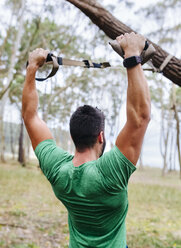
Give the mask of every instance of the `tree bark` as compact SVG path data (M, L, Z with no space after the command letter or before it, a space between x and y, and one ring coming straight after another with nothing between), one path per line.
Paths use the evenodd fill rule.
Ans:
M118 36L125 33L136 32L117 19L108 11L95 0L65 0L71 3L78 8L86 15L90 18L93 23L97 25L100 29L104 31L106 35L112 39L114 39ZM162 72L165 77L169 79L175 84L181 86L181 60L180 60L174 56L172 58ZM156 52L152 59L152 62L155 68L159 69L161 67L160 66L168 55L168 53L161 48L161 47L154 43L149 40L150 43L152 43L156 50Z

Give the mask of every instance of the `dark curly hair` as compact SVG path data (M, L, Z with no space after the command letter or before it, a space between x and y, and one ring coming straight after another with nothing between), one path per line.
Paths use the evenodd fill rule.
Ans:
M80 107L71 115L69 126L70 124L70 133L76 148L79 152L83 152L85 148L90 148L94 146L96 142L98 136L101 131L104 131L105 123L105 117L102 111L89 105L85 105Z

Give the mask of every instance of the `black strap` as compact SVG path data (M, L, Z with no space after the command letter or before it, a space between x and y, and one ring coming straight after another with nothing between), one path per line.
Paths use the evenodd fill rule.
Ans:
M45 78L34 78L38 81L44 81L51 77L53 77L55 75L59 68L59 64L57 58L51 53L50 52L47 56L46 60L46 64L53 64L52 70L49 75Z

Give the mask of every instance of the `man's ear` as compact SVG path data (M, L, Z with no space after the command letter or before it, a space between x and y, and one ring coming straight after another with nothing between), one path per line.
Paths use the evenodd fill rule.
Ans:
M98 139L99 143L101 143L101 145L104 141L104 134L102 130L99 134Z

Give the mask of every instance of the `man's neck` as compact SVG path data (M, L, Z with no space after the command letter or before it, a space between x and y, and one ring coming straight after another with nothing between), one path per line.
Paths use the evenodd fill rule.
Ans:
M90 161L97 160L99 156L98 155L95 149L91 148L92 149L87 149L83 152L78 152L76 149L74 157L72 161L75 167L81 166L80 165Z

